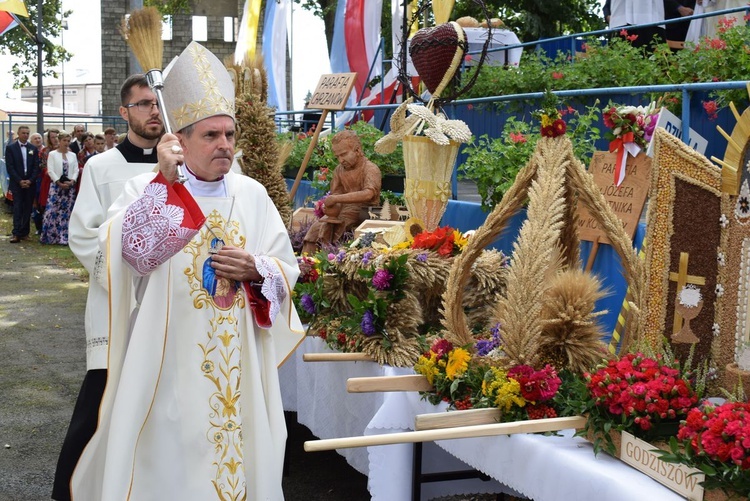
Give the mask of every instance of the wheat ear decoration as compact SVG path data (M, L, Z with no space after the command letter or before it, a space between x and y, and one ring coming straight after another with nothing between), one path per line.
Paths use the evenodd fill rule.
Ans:
M483 224L470 239L464 251L455 258L448 277L442 303L442 308L445 313L443 324L446 330L445 337L455 345L462 346L472 343L474 339L467 324L467 318L463 308L465 288L470 277L472 265L480 256L485 248L493 242L502 233L511 217L522 207L529 187L537 172L537 165L530 160L525 167L519 171L513 184Z
M534 365L539 353L539 342L543 324L540 316L544 294L548 286L546 278L553 260L558 253L558 244L565 214L565 172L571 157L565 153L573 147L567 138L542 138L538 143L532 160L539 165L538 177L529 190L529 201L526 219L515 242L507 277L506 294L497 304L495 317L500 322L503 339L503 349L512 363Z
M638 256L637 251L633 248L631 239L625 232L621 221L614 212L601 193L591 174L587 172L582 163L571 154L569 173L571 179L578 188L579 200L585 204L596 221L608 237L612 246L621 258L624 277L629 286L632 297L629 320L627 327L627 335L632 339L639 339L642 334L642 319L640 313L643 299L642 295L645 282L645 264Z
M120 29L122 35L130 47L139 64L145 71L162 68L163 47L162 34L162 18L156 7L146 7L131 12L128 17L123 18Z
M580 241L578 237L578 224L577 193L568 173L566 172L566 177L565 202L566 212L564 218L564 226L561 232L560 239L560 245L562 250L564 266L568 269L580 268Z

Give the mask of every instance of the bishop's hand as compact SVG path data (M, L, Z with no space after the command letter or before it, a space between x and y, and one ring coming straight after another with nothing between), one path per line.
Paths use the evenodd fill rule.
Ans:
M178 138L174 134L166 133L161 139L157 146L158 166L159 170L170 184L174 183L178 177L177 166L184 164L184 158L182 146Z

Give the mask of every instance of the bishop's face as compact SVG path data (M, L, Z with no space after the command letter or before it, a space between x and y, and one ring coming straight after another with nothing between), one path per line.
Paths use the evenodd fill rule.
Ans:
M209 181L217 179L229 172L233 161L235 140L235 122L230 116L215 116L200 121L194 124L192 130L189 134L182 133L178 134L187 166L198 176Z

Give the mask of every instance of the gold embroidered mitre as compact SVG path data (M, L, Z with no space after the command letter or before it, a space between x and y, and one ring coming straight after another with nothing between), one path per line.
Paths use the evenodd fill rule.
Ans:
M234 85L226 68L216 56L201 45L193 41L184 50L170 65L165 75L163 94L165 110L173 131L179 131L201 120L218 115L226 115L234 119Z

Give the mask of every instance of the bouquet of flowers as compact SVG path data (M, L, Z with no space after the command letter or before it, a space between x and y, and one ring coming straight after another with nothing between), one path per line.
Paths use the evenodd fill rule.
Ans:
M542 108L537 110L531 114L540 121L540 128L541 136L552 138L561 136L565 134L567 129L566 123L562 118L562 113L557 108L559 104L559 98L548 89L545 93L542 103Z
M750 403L740 402L728 402L718 406L705 402L701 408L694 408L688 413L687 418L681 425L676 439L670 441L671 454L661 458L673 462L680 462L699 469L706 475L703 485L706 489L720 489L730 490L745 496L750 492ZM682 442L684 450L679 449L678 441Z
M552 417L557 417L557 412L551 403L561 385L561 380L554 369L548 365L539 371L527 365L518 365L506 370L494 365L492 358L472 354L467 347L455 347L446 339L436 339L428 351L419 358L414 368L416 372L425 376L430 384L434 385L434 392L424 392L422 397L435 404L441 401L448 402L452 408L459 410L474 408L489 408L496 407L502 410L501 421L505 422Z
M408 240L395 245L393 249L422 249L428 251L433 251L443 257L450 257L455 256L461 253L468 243L468 237L452 227L446 226L437 228L433 231L421 231Z
M676 433L677 425L697 404L699 396L687 378L683 378L678 362L669 361L661 353L650 358L642 353L630 353L617 360L611 360L592 374L584 374L583 405L578 411L588 415L586 427L580 434L594 434L595 453L604 446L608 452L614 454L615 447L609 431L627 431L642 438L659 438ZM662 431L655 427L662 423L674 424L673 430Z
M658 117L658 109L656 103L652 102L647 106L617 106L610 103L608 109L603 114L604 124L611 130L604 135L610 142L609 149L610 153L617 153L617 158L615 166L615 183L618 187L624 179L626 162L628 154L634 157L638 155L642 149L647 148L653 134Z

